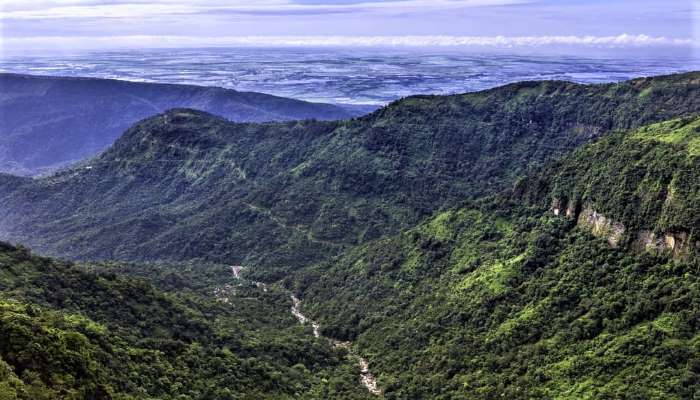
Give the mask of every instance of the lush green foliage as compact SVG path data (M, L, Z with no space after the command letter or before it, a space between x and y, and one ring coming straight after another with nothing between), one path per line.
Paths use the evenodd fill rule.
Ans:
M215 262L250 265L248 274L282 282L299 294L328 337L351 340L370 362L387 399L427 399L564 398L690 399L700 390L700 264L695 254L632 251L632 235L615 248L576 225L581 208L591 207L625 226L630 236L640 230L683 235L690 242L697 241L700 143L697 118L675 119L639 128L643 124L699 113L698 73L586 87L560 82L523 83L455 97L410 97L364 118L340 122L236 124L193 110L175 110L138 123L104 154L81 167L35 181L0 175L0 235L34 245L43 251L85 259L190 260L179 264L125 264L112 262L78 267L33 256L20 247L0 246L0 393L19 398L367 398L370 394L357 386L357 366L322 340L315 339L289 315L288 293L274 284L267 293L246 282L229 290L227 303L213 301L213 289L230 281L229 270ZM552 204L572 206L573 219L552 214ZM593 139L598 139L558 161L550 161ZM630 133L604 133L638 127ZM507 189L504 195L482 197Z
M700 111L697 74L685 74L606 85L581 85L559 82L524 82L482 92L451 96L422 96L407 98L363 118L341 122L303 122L264 124L234 124L197 111L177 110L146 120L128 131L111 149L82 168L67 171L50 178L22 183L0 176L0 198L5 206L0 212L0 235L5 239L23 243L48 254L87 259L172 260L204 259L215 262L300 267L339 252L338 250L413 226L439 209L457 205L465 198L508 188L519 174L606 132Z
M231 303L213 302L213 287L179 285L178 294L168 294L155 288L145 281L118 276L115 271L140 271L146 267L124 266L79 267L34 256L24 249L0 244L0 399L21 399L197 399L330 398L367 399L367 395L359 385L357 366L323 341L315 339L289 315L290 302L286 292L274 289L264 292L248 284L238 287L229 296ZM157 282L184 282L188 277L164 266L162 272L154 272ZM207 281L213 284L223 275L224 267L218 267Z
M575 151L572 155L552 163L537 176L522 180L516 188L516 195L531 203L547 206L553 203L559 203L562 210L568 206L576 211L587 205L627 227L627 238L629 242L635 240L639 231L645 230L662 233L684 234L692 247L700 247L693 243L700 240L700 169L700 118L689 118L672 120L643 127L634 132L609 135L598 142Z
M505 214L501 203L496 210L475 206L448 212L408 232L355 249L348 254L301 274L295 282L311 312L324 323L328 335L352 338L372 364L388 399L590 398L627 398L688 399L700 390L700 266L612 249L604 242L578 230L569 219L537 216L540 210L520 211L513 203Z

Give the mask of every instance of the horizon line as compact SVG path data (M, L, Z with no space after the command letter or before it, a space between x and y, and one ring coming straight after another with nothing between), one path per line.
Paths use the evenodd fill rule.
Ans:
M122 46L127 47L182 47L202 46L213 47L229 46L252 47L402 47L482 48L499 49L558 47L556 46L607 49L661 47L686 48L700 48L700 42L694 38L672 38L661 36L622 33L618 35L597 36L593 35L488 36L419 35L381 36L343 36L339 35L329 36L190 36L165 35L71 36L5 37L0 39L0 49L16 46L58 46L65 45L73 48L112 47Z

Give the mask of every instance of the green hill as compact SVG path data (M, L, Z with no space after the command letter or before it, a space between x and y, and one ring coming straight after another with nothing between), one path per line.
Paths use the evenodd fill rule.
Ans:
M38 181L0 176L0 238L32 247L43 253L82 259L173 260L201 259L224 263L298 268L337 253L345 248L409 228L439 210L454 207L465 199L509 189L519 175L610 131L698 113L700 106L697 72L604 85L580 85L562 82L525 82L476 93L451 96L416 96L399 101L366 117L340 122L299 122L256 124L235 124L202 112L179 109L142 121L124 134L107 152L81 166Z
M606 136L520 180L509 194L474 202L440 214L408 231L360 246L287 280L303 296L308 312L321 321L325 334L354 341L372 366L388 399L533 399L690 399L700 391L700 248L697 244L700 156L695 146L700 140L700 118L669 121Z

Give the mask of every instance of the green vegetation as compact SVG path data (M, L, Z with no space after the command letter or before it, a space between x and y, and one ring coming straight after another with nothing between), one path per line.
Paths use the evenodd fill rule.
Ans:
M645 230L659 234L672 233L684 240L686 245L694 247L700 233L700 158L696 148L700 140L700 117L672 120L644 127L630 133L618 133L609 135L593 144L579 149L571 155L551 164L537 176L520 182L516 192L526 200L546 207L555 202L577 210L586 205L627 227L627 242L633 242L637 237L638 232Z
M695 261L680 262L611 248L607 243L575 228L571 221L501 202L472 205L456 213L438 235L427 223L402 234L354 249L348 254L298 274L290 283L302 292L309 311L322 322L326 334L352 339L371 362L388 399L429 399L551 398L574 399L623 398L688 399L700 390L700 265ZM513 224L510 231L497 228L496 220L503 217Z
M81 259L155 261L151 264L108 261L78 266L33 256L24 249L0 244L0 392L10 398L339 399L372 398L358 383L358 365L344 352L313 336L290 315L289 289L304 299L304 313L320 322L324 336L352 341L352 350L368 360L386 399L693 399L700 393L700 134L698 72L608 85L585 86L559 82L520 83L477 93L446 97L422 96L407 98L363 118L340 122L234 124L202 112L179 109L145 120L128 131L110 150L83 166L35 181L0 175L0 237L26 242L45 252ZM265 292L248 281L226 288L232 277L224 264L246 264L245 277L269 282ZM214 288L225 288L223 301L214 301Z
M234 124L201 112L179 109L145 120L128 131L111 149L85 165L35 182L0 177L0 238L26 244L45 254L81 259L164 260L177 261L199 259L213 262L264 266L267 280L279 279L288 271L316 262L352 246L409 228L438 211L459 205L463 200L509 188L519 175L610 131L698 113L700 109L697 72L604 85L580 85L562 82L524 82L476 93L450 96L418 96L399 101L366 117L340 122L301 122L258 124Z
M290 302L285 292L272 289L265 293L247 284L237 286L228 303L212 301L214 285L206 289L198 281L194 287L179 284L177 293L162 292L145 281L117 275L116 271L132 271L133 276L146 269L142 266L80 267L33 256L27 250L0 243L0 399L48 399L252 399L333 398L366 399L370 396L359 386L357 366L341 352L333 351L328 343L314 338L289 315ZM187 281L188 275L162 266L154 275L159 284ZM216 282L226 269L209 265L210 278L204 282Z

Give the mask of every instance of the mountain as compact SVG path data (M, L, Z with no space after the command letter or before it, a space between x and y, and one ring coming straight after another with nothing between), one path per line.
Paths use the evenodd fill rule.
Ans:
M151 276L163 276L156 284L124 274L133 266L78 266L35 256L24 249L0 243L0 398L36 400L71 399L297 399L369 399L369 395L358 383L359 368L339 351L332 350L330 344L312 336L288 313L291 302L287 293L272 286L263 291L250 284L235 284L228 267L207 266L206 273L196 273L198 281L194 287L188 284L188 269L148 267ZM221 289L215 302L213 290L217 287ZM174 291L158 289L167 283ZM189 270L202 270L191 265Z
M125 133L110 149L86 165L39 180L22 180L6 177L0 181L0 194L4 201L0 230L5 238L30 245L49 254L85 258L150 260L203 258L217 262L303 265L338 249L410 227L439 208L457 205L462 199L507 188L523 172L604 133L698 111L697 73L605 85L584 86L561 82L522 83L460 96L408 98L360 119L338 122L299 122L238 125L202 112L178 109L143 121Z
M523 82L481 92L450 96L420 96L404 99L367 116L345 121L310 121L252 124L233 123L203 112L178 109L144 120L132 127L109 150L81 166L41 179L25 179L0 175L0 236L6 240L26 244L46 254L83 259L166 260L200 259L224 263L281 267L279 278L287 267L298 268L340 252L345 248L412 227L438 210L453 207L467 199L511 188L519 175L606 133L676 117L697 114L700 110L699 73L691 73L602 85L581 85L564 82Z
M512 190L441 213L410 230L356 247L338 257L301 271L287 280L307 305L305 311L320 322L325 335L354 341L370 363L388 399L424 399L603 399L690 399L700 391L700 220L700 117L666 121L630 131L610 134L520 179Z
M95 155L109 146L128 128L141 119L177 107L195 108L213 113L235 121L254 122L311 119L331 120L349 118L372 110L367 108L310 103L258 93L244 92L213 87L144 83L104 79L36 76L2 73L0 79L0 172L28 175L50 172L60 167Z

